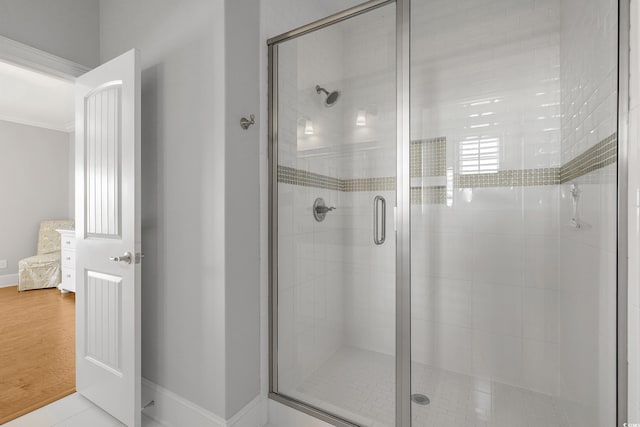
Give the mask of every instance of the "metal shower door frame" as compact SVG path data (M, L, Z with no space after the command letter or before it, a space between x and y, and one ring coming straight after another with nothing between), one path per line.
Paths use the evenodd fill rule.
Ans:
M629 89L630 71L630 24L631 17L630 0L618 0L618 88L617 135L618 144L617 173L617 245L616 316L617 334L616 363L616 426L624 426L628 421L628 243L629 223L628 202L629 196L628 169L629 121L630 93Z
M360 5L272 38L267 41L269 66L268 87L269 122L268 126L269 188L269 398L338 427L358 427L351 423L307 403L278 394L278 343L277 324L278 301L277 297L278 269L278 207L277 174L278 150L278 44L304 35L389 4L396 3L396 106L397 110L396 235L396 427L411 427L411 276L410 168L410 84L411 0L371 0ZM627 323L628 283L628 151L629 101L630 0L618 0L618 92L617 231L617 278L616 282L617 302L617 339L616 358L617 393L616 424L621 427L627 421L628 413Z
M396 230L396 410L396 426L410 427L411 417L410 327L410 225L409 154L410 150L409 105L409 12L410 0L373 0L267 40L269 65L268 87L269 123L268 147L269 163L269 270L269 398L338 427L358 427L354 424L306 403L278 393L278 296L278 202L277 179L278 145L278 44L321 29L390 4L396 3L396 49L397 157L396 186L397 219Z

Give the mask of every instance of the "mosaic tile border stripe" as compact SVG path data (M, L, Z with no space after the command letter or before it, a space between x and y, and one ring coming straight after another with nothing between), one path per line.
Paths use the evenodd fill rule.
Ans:
M617 134L614 133L559 168L547 168L516 170L503 170L496 173L478 174L455 174L453 178L454 188L500 187L556 185L568 182L594 171L617 162ZM366 191L393 191L396 186L396 177L385 177L344 180L285 166L278 165L278 182L345 192ZM421 159L411 166L412 176L444 176L444 168L441 164L444 159L445 138L435 138L437 139L412 142L412 153ZM411 187L411 199L425 201L439 200L432 203L444 203L447 195L441 191L447 187L433 186L431 187ZM426 152L430 155L436 153L437 162L426 166L422 163L422 155ZM422 173L436 170L442 175L412 175L418 172Z
M349 192L358 191L392 191L396 189L396 177L381 177L379 178L353 179L343 180L343 187L341 191Z
M538 169L510 170L502 170L495 173L479 174L469 174L465 175L459 174L454 174L454 188L461 188L490 187L534 186L549 185L556 185L560 183L559 176L560 168L542 168Z
M358 179L341 179L302 170L280 165L278 167L278 182L309 187L313 187L345 192L364 191L391 191L396 189L396 181L395 177L385 177Z
M560 183L564 183L568 182L595 170L599 169L614 163L617 161L617 133L614 133L565 164L560 168L559 179Z
M446 174L446 137L439 137L430 139L412 141L410 148L410 177L420 177L443 176Z
M321 188L330 190L343 191L344 185L344 180L303 170L281 165L278 165L278 182L301 186Z
M446 204L447 194L447 190L445 186L432 186L428 187L411 187L410 194L411 204L417 205L430 204Z
M396 187L396 177L386 177L359 179L348 179L344 180L288 167L280 166L278 172L278 182L296 185L326 189L345 192L370 191L393 191ZM560 168L548 168L544 169L506 170L488 174L472 174L466 175L454 174L454 188L496 187L513 186L529 186L556 185L560 183ZM437 186L423 188L447 188ZM424 187L412 187L412 189L418 189Z

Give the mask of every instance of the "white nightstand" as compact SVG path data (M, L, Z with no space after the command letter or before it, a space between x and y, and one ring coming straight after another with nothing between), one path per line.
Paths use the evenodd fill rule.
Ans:
M55 230L61 234L61 267L62 281L58 288L64 293L76 291L75 271L76 261L76 249L75 230L65 230L60 229Z

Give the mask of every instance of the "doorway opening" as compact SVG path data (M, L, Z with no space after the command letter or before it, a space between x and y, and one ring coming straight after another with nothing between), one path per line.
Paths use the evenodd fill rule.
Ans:
M75 392L75 279L74 190L75 186L74 123L75 111L74 82L6 62L0 62L0 177L3 206L0 212L0 340L3 344L0 348L0 425Z

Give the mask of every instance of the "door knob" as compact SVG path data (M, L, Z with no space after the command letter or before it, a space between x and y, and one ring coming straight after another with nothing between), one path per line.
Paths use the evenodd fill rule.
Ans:
M127 264L131 264L133 259L131 254L130 252L126 252L121 256L117 256L108 258L112 261L117 262L123 262Z

